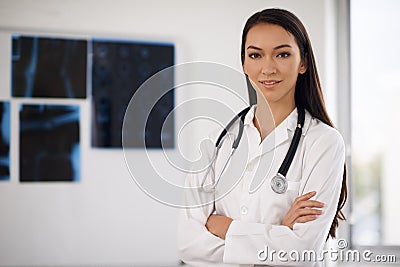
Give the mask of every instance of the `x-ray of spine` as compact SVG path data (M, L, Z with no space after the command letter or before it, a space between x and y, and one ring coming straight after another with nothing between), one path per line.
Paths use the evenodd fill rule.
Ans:
M124 115L131 98L139 87L149 78L158 72L174 64L174 48L173 44L153 43L147 43L117 40L94 40L93 41L92 92L92 147L122 147L122 127ZM164 95L157 103L153 103L155 108L147 115L144 108L136 107L137 113L134 119L138 121L137 125L144 125L143 121L148 118L145 131L139 127L134 128L129 134L131 141L129 147L140 147L145 139L147 148L161 148L161 144L166 148L172 148L174 144L174 134L173 115L166 121L174 106L174 93L172 89ZM170 71L168 77L164 77L162 82L163 86L144 92L148 96L157 95L158 90L165 90L173 87L174 79ZM144 107L151 97L146 97L142 103Z

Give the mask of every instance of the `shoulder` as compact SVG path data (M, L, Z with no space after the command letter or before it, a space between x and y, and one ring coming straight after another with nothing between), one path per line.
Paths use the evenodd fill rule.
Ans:
M342 136L339 131L335 128L328 125L316 118L313 118L307 111L307 117L308 115L310 120L307 131L304 138L305 142L310 146L329 147L335 147L339 149L344 150L345 144Z

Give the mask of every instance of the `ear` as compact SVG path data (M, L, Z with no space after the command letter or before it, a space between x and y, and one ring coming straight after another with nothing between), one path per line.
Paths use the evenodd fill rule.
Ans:
M299 74L303 74L307 71L308 65L307 58L305 57L301 62L300 66L299 67Z

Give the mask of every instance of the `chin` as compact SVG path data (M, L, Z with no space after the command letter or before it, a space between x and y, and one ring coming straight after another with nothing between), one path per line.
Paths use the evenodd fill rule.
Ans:
M269 103L273 103L278 102L281 98L281 96L277 96L275 93L269 92L265 92L267 93L263 93L264 99Z

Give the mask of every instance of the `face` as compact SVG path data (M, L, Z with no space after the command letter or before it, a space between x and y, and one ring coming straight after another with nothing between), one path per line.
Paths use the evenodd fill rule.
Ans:
M294 109L294 97L295 87L298 75L306 72L306 65L302 62L299 48L293 35L280 26L272 24L261 23L255 25L248 31L245 46L245 53L243 66L244 71L258 88L270 105L275 104L292 105Z

